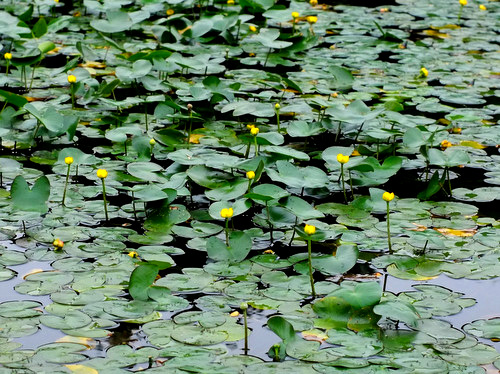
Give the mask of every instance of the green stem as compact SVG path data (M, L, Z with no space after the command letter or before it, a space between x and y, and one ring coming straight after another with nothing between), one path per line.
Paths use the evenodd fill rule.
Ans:
M229 218L226 218L225 221L225 232L226 242L226 246L230 247L229 246L229 228L228 226L229 222Z
M189 126L187 142L188 144L188 150L190 147L190 140L192 128L192 110L190 110L189 113L189 122L190 120Z
M460 9L458 14L457 25L460 23L461 15L462 15L462 11L464 6L462 5L460 5Z
M389 203L387 200L387 233L388 243L389 253L392 253L391 239L390 226L390 210Z
M247 309L245 309L243 310L244 322L244 349L246 355L248 351L248 333L247 314Z
M65 183L65 185L62 200L62 205L65 206L65 200L67 188L69 177L71 164L68 164L66 176Z
M313 273L312 264L311 245L311 240L308 240L308 257L309 273L310 281L312 292L312 297L315 298L316 296L314 285Z
M248 184L247 193L251 192L250 191L250 190L252 183L252 179L249 179Z
M105 183L104 178L101 178L102 183L103 197L104 208L106 221L108 221L109 220L107 206L106 194Z
M347 197L345 187L344 171L344 167L342 163L341 164L341 170L342 186L343 192L345 200L346 204L347 202Z
M352 183L352 179L350 169L348 169L349 181L351 192L351 196L353 201L354 200L353 187Z
M6 66L6 76L8 76L9 72L10 61L8 60L7 59Z
M278 133L281 132L280 127L280 121L279 110L276 112L277 120Z
M258 148L257 137L255 134L254 139L255 151L255 155L257 158L258 154Z
M75 98L74 89L74 85L72 82L70 88L71 92L72 108L73 109L75 109Z

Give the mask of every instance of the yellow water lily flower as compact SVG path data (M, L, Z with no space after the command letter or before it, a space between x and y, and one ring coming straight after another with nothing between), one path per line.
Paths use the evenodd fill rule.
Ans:
M316 227L315 226L306 224L304 228L304 232L309 235L313 235L316 231Z
M260 132L258 131L260 131L258 127L252 127L250 130L251 134L255 136Z
M485 5L481 4L480 3L479 8L481 11L486 11L487 9L487 7Z
M108 173L106 169L98 169L96 173L98 178L103 179L105 179L108 175Z
M167 15L170 16L174 14L176 12L172 9L168 9L166 12Z
M155 146L156 142L154 138L152 138L149 140L149 144L153 146L154 144Z
M13 56L12 55L12 54L8 52L4 54L4 58L7 60L11 60Z
M340 153L338 154L337 155L337 161L342 164L346 164L349 160L349 156L348 155L344 155Z
M307 18L306 16L306 21L311 24L313 24L317 22L318 18L317 16L308 16Z
M253 25L251 25L250 24L249 29L251 32L255 32L257 31L257 27Z
M384 192L382 196L383 200L387 202L389 202L393 200L395 196L394 193Z
M71 74L72 75L68 75L67 79L69 83L74 84L72 83L76 83L77 79L76 76Z
M468 2L466 1L468 0L459 0L460 5L462 6L466 6Z
M64 160L67 165L71 165L74 161L73 157L65 157L65 159Z
M53 243L52 243L56 251L57 250L61 250L64 246L64 242L58 238L54 240Z
M299 12L292 12L291 14L294 19L298 18L299 16Z
M427 69L424 67L423 66L420 70L420 75L426 77L428 77L429 73Z
M255 172L253 171L249 171L246 173L246 177L249 179L254 179L255 177Z
M221 218L231 218L233 215L233 209L231 208L225 208L220 211Z

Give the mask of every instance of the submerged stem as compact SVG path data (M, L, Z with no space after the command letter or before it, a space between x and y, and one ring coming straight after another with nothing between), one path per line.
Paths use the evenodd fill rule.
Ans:
M314 285L313 273L312 264L311 245L311 240L308 240L308 259L309 271L309 275L312 292L312 296L313 298L317 296L316 295Z

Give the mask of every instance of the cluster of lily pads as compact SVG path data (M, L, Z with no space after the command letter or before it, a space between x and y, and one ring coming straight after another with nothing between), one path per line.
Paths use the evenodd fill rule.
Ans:
M487 339L500 339L499 319L484 316L463 326L453 326L444 319L476 304L473 297L430 283L415 285L413 290L394 294L385 284L389 276L419 282L445 275L451 278L490 279L500 276L500 222L491 204L500 199L499 128L498 31L500 8L497 2L402 0L349 5L313 0L142 0L24 1L0 3L0 141L0 282L8 291L0 299L0 373L125 373L137 371L184 373L284 373L292 370L297 373L484 373L487 364L500 368L500 355ZM58 330L60 340L44 341L48 328ZM26 348L26 337L38 343Z

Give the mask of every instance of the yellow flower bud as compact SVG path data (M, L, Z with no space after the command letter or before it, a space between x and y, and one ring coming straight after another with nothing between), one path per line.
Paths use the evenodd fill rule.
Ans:
M67 79L70 84L76 83L77 79L75 75L68 75Z
M8 52L4 54L4 58L7 60L11 60L12 58L12 54Z
M254 179L255 177L255 172L253 171L248 171L246 174L247 178L250 179Z
M294 19L298 18L299 17L299 13L297 12L292 12L291 14Z
M481 11L486 11L487 9L487 7L485 5L481 4L480 3L479 8Z
M251 129L255 127L256 126L252 124L248 124L245 126L249 129Z
M275 105L275 109L278 110L281 108L279 103L276 103Z
M383 200L387 202L389 202L393 200L395 196L394 193L384 192L382 196Z
M231 208L225 208L220 211L221 218L222 217L227 219L232 217L233 215L233 209Z
M443 148L447 148L452 146L452 143L447 140L443 140L441 143L441 147Z
M459 0L460 5L462 6L466 6L467 4L467 0Z
M67 165L71 165L74 161L73 157L65 157L65 159L64 160Z
M235 1L233 0L227 0L227 5L234 5L235 3Z
M250 129L251 134L255 136L259 133L259 129L258 127L254 127Z
M128 257L129 256L132 258L138 258L138 253L135 251L131 251L128 253Z
M308 235L312 235L316 232L316 228L315 226L306 224L304 228L304 232Z
M52 244L53 244L53 245L56 251L57 250L61 250L64 246L64 242L59 239L55 239Z
M425 67L422 67L420 70L420 75L426 77L428 77L429 72L428 71Z
M107 177L108 173L106 169L98 169L96 173L98 178L103 179L105 179Z
M319 17L313 16L308 16L306 19L308 23L313 24L317 22L318 18Z
M230 316L233 317L237 317L241 314L237 311L232 311L234 312L230 313Z
M251 32L256 32L257 30L256 26L252 25L251 26L250 24L249 29Z
M262 253L267 254L275 254L275 252L273 250L269 249L266 250Z
M152 138L149 140L149 144L153 146L154 144L155 146L156 142L154 138Z
M170 16L174 14L175 13L173 9L168 9L166 12L167 15Z
M311 6L316 6L318 4L318 0L310 0L309 2Z
M346 164L349 160L349 156L348 155L344 155L340 153L338 154L337 155L337 161L342 164Z

